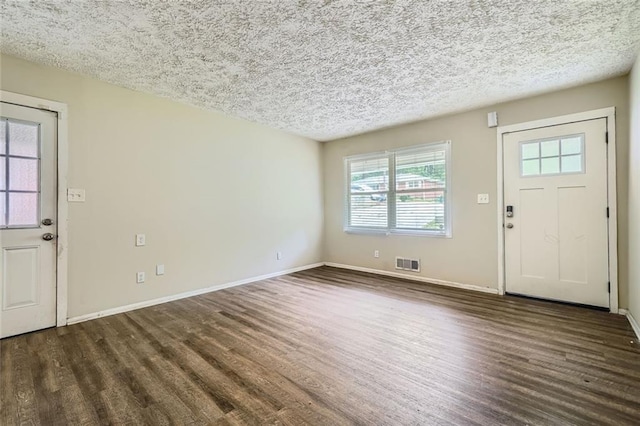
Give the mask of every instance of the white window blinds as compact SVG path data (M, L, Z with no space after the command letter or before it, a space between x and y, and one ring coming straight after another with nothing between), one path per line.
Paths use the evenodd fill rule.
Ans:
M345 230L356 232L382 232L413 233L450 236L449 191L449 163L450 141L387 152L345 158L347 189L347 195L345 214Z

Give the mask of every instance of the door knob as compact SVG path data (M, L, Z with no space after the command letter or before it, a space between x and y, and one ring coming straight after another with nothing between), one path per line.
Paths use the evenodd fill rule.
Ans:
M515 226L511 223L507 223L506 226L509 230L510 229L514 227Z
M54 239L55 237L55 235L51 233L46 233L41 237L46 241L50 241Z
M51 226L53 224L53 220L48 218L44 219L43 219L41 223L45 226Z

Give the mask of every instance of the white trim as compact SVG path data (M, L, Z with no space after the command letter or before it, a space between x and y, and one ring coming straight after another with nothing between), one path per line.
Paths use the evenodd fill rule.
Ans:
M503 132L502 127L498 126L497 129L497 197L498 223L498 257L498 295L505 295L505 278L504 274L505 264L504 235L504 221L503 217L504 205L504 196L503 189L504 181L503 158Z
M66 196L68 169L68 109L67 104L6 91L0 90L0 101L32 108L56 112L58 117L57 126L57 163L58 183L57 206L57 255L56 278L56 325L59 327L67 324L68 274L68 205Z
M607 118L615 115L615 107L608 107L600 109L576 113L560 116L547 118L533 121L518 123L510 125L500 126L496 129L498 133L509 133L538 128L547 127L565 124L573 122L577 122L591 120L601 118Z
M626 316L632 328L636 335L637 339L639 339L640 341L640 325L628 310L624 309L619 309L619 314L624 315Z
M330 262L325 262L324 265L331 267L351 270L398 278L429 283L443 286L452 287L475 291L492 294L498 294L498 290L494 288L478 286L478 285L467 284L431 278L420 276L388 271L374 269L363 267L341 264Z
M320 262L277 272L226 283L216 285L204 288L176 294L159 298L135 303L70 318L67 321L68 325L117 314L173 301L216 291L259 281L313 268L319 267L325 264Z
M608 108L607 121L608 145L607 159L608 161L608 185L607 190L608 196L609 218L608 224L609 246L609 265L610 293L610 312L617 313L619 309L618 289L618 247L617 206L617 175L616 142L615 108Z
M627 312L626 315L638 339L640 339L640 325L632 315L630 312Z

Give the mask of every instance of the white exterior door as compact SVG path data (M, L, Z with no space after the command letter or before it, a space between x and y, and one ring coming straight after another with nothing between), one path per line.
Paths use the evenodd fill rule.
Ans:
M609 308L608 269L607 167L606 118L598 119L510 133L503 135L505 254L505 289L509 293Z
M56 149L57 119L54 113L0 102L0 290L0 337L7 337L56 325L56 189Z

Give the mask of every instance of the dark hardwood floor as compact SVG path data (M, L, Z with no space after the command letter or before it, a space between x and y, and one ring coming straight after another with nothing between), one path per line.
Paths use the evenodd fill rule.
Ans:
M625 317L571 306L511 297L503 297L324 267L109 317L6 339L1 342L0 400L2 425L35 424L50 425L135 424L314 424L409 425L450 424L538 424L543 425L640 424L640 348Z

